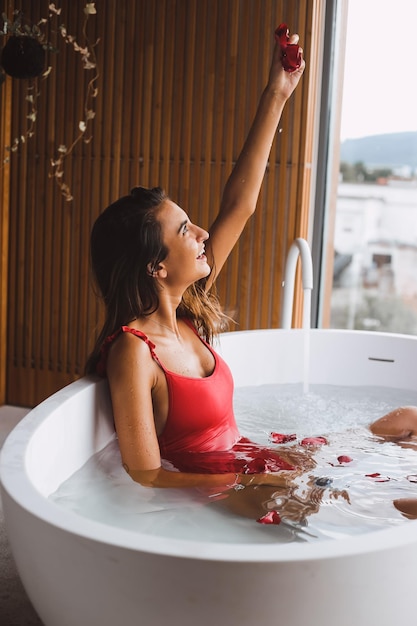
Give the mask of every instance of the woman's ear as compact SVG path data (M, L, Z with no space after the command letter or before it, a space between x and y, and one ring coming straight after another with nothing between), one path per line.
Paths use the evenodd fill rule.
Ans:
M147 266L147 274L150 276L156 276L156 272L155 265L152 263L148 263Z
M156 278L166 278L167 274L166 270L162 264L158 264L156 265L152 263L148 263L147 267L147 271L148 275L149 275Z

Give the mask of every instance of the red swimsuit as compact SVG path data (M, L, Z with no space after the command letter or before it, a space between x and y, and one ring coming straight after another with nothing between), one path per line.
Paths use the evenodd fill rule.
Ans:
M162 369L167 381L169 397L169 406L167 420L164 430L158 438L162 458L171 462L176 469L185 472L208 473L225 473L229 472L254 473L294 469L272 450L259 446L240 436L235 420L233 408L233 379L229 368L225 362L203 339L199 337L214 356L215 366L211 375L203 378L194 378L181 375L166 369L155 353L155 346L144 333L123 325L120 330L106 340L102 350L102 356L97 368L98 374L105 375L107 355L111 343L123 332L129 332L144 341L149 347L152 357ZM193 325L189 324L195 333L199 336Z

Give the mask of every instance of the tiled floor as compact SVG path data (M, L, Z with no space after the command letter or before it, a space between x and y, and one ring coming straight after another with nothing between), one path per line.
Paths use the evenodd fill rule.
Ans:
M42 626L42 623L31 604L21 583L11 552L6 532L1 502L0 500L0 617L0 623L9 626ZM11 406L0 406L0 449L7 436L17 423L27 414L30 409Z

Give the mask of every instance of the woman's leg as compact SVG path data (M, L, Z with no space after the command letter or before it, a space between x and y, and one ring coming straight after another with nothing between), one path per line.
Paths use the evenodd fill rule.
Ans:
M417 519L417 498L402 498L393 501L394 506L398 510L406 517L410 519Z
M297 523L302 523L311 515L318 512L327 486L318 486L317 476L309 476L303 489L295 486L281 487L266 485L249 486L238 490L231 490L226 498L219 500L218 504L239 516L259 521L274 510L280 517L273 523L279 523L279 519L286 520ZM342 498L349 502L348 492L344 490L332 489L329 496L332 500Z
M397 442L402 447L411 448L417 450L417 407L413 406L406 406L397 408L371 424L370 429L373 434L379 436L388 441ZM394 506L398 510L406 517L410 519L417 519L417 498L401 498L393 501Z
M417 450L417 407L413 406L406 406L397 408L374 422L370 425L370 429L373 434L381 437L389 441L409 440L415 439L415 446Z

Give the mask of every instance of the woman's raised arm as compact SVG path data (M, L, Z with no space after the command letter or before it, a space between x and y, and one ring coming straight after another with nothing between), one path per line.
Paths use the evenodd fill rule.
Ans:
M206 244L208 259L213 271L207 282L208 289L216 277L238 239L248 219L255 211L274 137L286 102L296 87L304 71L305 63L303 59L299 68L291 73L284 70L281 60L281 49L278 42L275 47L267 85L262 94L254 120L240 155L225 187L218 215L210 230L210 238ZM290 43L298 43L298 35L293 35L290 39Z

